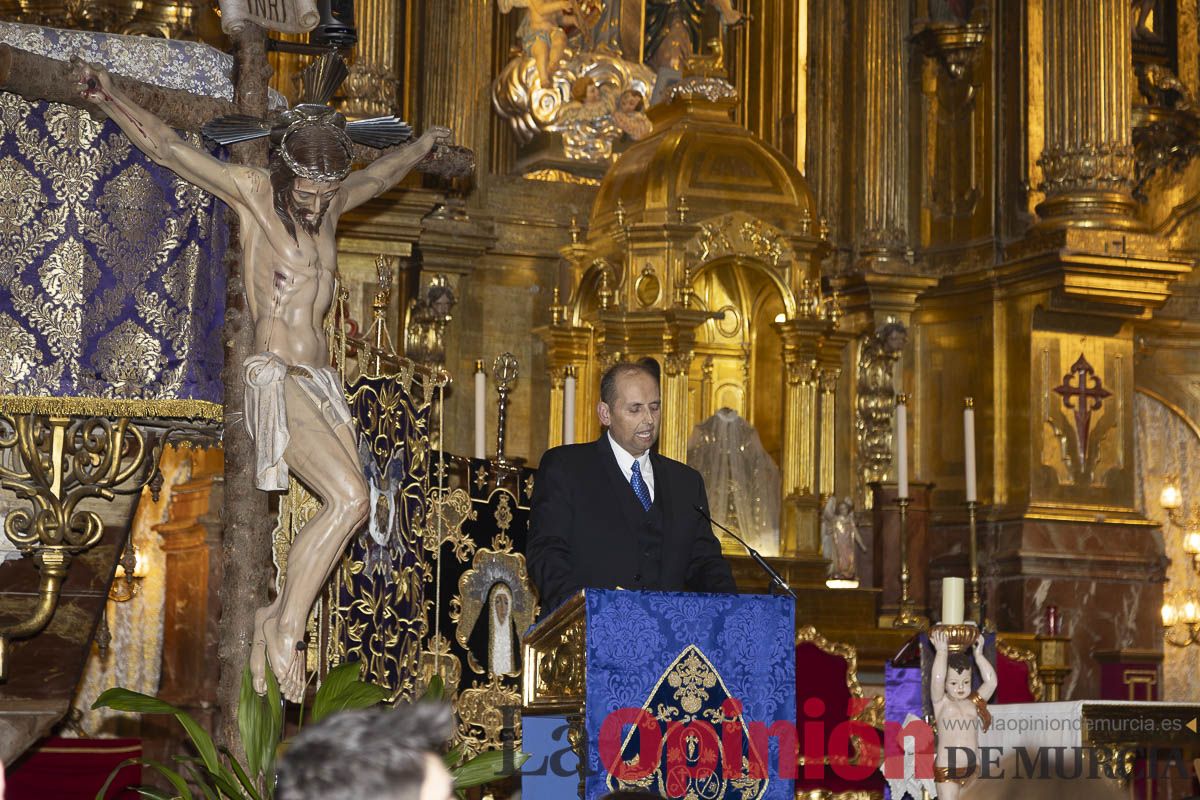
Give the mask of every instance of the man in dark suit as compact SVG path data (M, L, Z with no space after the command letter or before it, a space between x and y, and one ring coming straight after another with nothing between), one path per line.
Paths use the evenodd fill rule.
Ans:
M527 559L531 575L541 594L543 610L552 610L580 588L610 588L710 592L736 592L736 585L710 526L694 506L708 509L703 477L690 467L652 452L659 432L660 392L657 377L645 364L622 362L609 369L602 378L598 417L609 430L594 442L552 448L543 455L535 482L529 528Z

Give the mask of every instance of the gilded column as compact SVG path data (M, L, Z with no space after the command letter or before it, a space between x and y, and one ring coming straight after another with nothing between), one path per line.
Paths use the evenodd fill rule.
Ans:
M783 345L782 358L785 372L782 464L781 468L782 488L781 555L793 557L802 555L819 556L819 537L816 530L817 432L819 366L817 355L817 336L803 320L788 320L778 325Z
M439 0L424 4L423 27L423 64L420 86L421 97L419 123L422 128L435 124L448 126L454 131L456 143L473 149L479 163L478 174L486 174L491 107L487 100L491 77L493 22L493 4L470 0Z
M661 416L661 428L659 440L659 450L662 455L686 463L686 445L690 429L691 414L689 407L688 380L693 353L689 351L667 353L663 365L661 384L662 405L664 412Z
M859 147L858 220L859 258L865 267L875 262L903 259L908 247L908 85L906 75L909 28L909 3L904 0L858 0L857 8L860 53L857 95L861 100Z
M818 494L823 498L831 496L836 490L835 475L836 392L841 370L837 368L821 368L819 376L820 394L820 434L819 453Z
M739 122L786 155L803 172L805 168L806 105L807 95L804 78L808 53L808 0L763 0L754 12L754 20L741 29L740 41L735 42L738 76L745 76L737 82L740 89Z
M1045 145L1038 162L1043 171L1046 200L1037 207L1042 227L1057 228L1071 226L1137 228L1133 196L1134 156L1131 144L1131 29L1129 0L1046 0L1043 9L1045 97Z
M354 9L359 38L343 89L347 97L342 110L349 116L366 117L393 114L399 111L397 100L398 79L397 44L403 29L402 23L403 5L391 0L357 0Z
M843 168L844 109L845 105L843 68L848 25L844 0L809 0L808 95L805 174L818 204L820 218L828 222L830 241L840 241L845 232L841 223Z

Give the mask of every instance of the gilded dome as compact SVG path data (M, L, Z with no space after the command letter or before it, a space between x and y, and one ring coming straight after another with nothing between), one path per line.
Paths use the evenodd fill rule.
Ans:
M590 229L592 237L614 227L618 205L624 210L626 224L661 224L677 221L681 197L687 207L687 222L697 222L738 209L771 224L790 235L816 234L817 226L803 223L817 219L816 202L803 176L787 158L731 119L732 99L711 101L692 93L681 94L668 103L659 104L648 111L655 128L650 136L631 145L617 160L604 179L593 207Z

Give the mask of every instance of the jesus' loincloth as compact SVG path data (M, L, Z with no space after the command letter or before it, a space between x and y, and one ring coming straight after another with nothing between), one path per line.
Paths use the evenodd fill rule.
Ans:
M288 489L288 469L284 459L284 453L290 440L285 400L285 381L291 379L313 403L331 430L352 421L339 374L334 369L289 365L274 353L262 352L245 359L245 421L248 432L255 445L256 487L269 491Z

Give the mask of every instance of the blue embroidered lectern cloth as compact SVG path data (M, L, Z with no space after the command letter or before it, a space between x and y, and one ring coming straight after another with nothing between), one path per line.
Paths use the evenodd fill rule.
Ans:
M765 779L737 769L748 764L755 725L785 722L794 730L796 709L793 600L759 595L722 595L590 590L586 592L587 664L585 722L589 760L585 796L589 800L620 788L642 788L664 797L735 798L739 800L791 800L794 782L779 778L778 740L769 738L769 754L758 754L769 766ZM632 768L628 780L609 773L601 762L602 730L606 719L623 709L629 717L641 709L658 724L661 736L653 771ZM738 727L743 765L725 765L715 739L707 736L704 725L719 739L726 724ZM619 750L623 764L637 763L641 732L632 723L619 726ZM741 718L730 722L728 699L741 701ZM671 727L671 723L703 722L700 726ZM608 735L618 728L610 722Z

